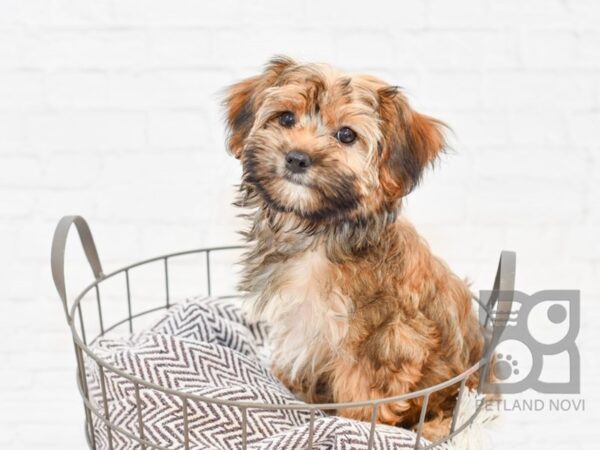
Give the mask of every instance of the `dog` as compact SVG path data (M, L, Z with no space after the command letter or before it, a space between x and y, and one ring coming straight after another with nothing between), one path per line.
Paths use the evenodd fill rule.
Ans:
M267 64L263 73L228 87L225 99L228 150L242 163L243 173L237 205L246 208L250 226L243 234L250 246L242 261L241 287L248 321L265 321L270 328L273 372L290 390L306 402L355 402L395 396L435 385L461 373L482 358L484 339L474 311L469 287L436 257L410 223L399 215L403 198L418 184L424 169L431 165L445 148L444 123L412 110L400 89L372 76L345 74L325 64L303 64L286 57L276 57ZM422 435L431 439L447 435L458 390L456 384L430 396ZM423 398L378 405L377 422L411 428L418 424ZM372 420L372 407L343 408L334 413L358 420ZM479 382L475 373L466 385L473 387Z

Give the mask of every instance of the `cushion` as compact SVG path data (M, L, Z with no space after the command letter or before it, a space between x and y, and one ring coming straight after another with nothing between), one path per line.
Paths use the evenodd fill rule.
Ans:
M219 299L198 297L175 305L152 327L126 338L102 337L95 342L91 350L102 360L128 374L171 390L222 400L289 405L304 405L269 371L269 354L266 328L263 324L249 325L243 320L239 307L239 299ZM247 410L247 449L292 449L305 448L309 440L310 411L303 409L294 410L251 408ZM238 406L189 400L187 406L188 416L189 446L193 449L227 449L242 448L242 411ZM165 449L184 449L183 401L177 396L139 385L139 393L144 439ZM313 449L367 449L370 424L328 415L316 410L314 422ZM128 380L109 370L104 370L107 404L110 421L121 430L136 436L140 435L135 385ZM378 424L375 432L373 449L414 449L416 436L412 431ZM86 358L87 380L91 402L98 411L104 412L102 388L98 366L92 359ZM113 449L139 449L141 444L118 430L111 430ZM110 449L108 435L105 424L94 415L93 421L96 446L100 449Z

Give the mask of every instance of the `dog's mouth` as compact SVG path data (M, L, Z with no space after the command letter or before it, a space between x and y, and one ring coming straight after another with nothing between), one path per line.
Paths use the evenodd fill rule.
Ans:
M308 183L304 174L296 174L290 171L286 170L282 177L286 181L296 185L303 186L307 188L311 188L312 187L309 182Z
M244 170L243 183L252 186L253 191L258 195L269 209L279 212L292 213L300 218L311 223L335 222L346 217L360 205L360 195L356 192L355 181L352 177L338 172L318 173L313 172L313 168L301 173L296 173L267 160L261 161L259 152L246 152L243 161Z

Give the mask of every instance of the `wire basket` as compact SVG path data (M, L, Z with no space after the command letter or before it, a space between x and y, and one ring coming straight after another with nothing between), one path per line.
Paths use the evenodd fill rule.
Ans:
M236 297L232 294L215 294L216 279L212 270L212 258L225 252L244 248L239 246L205 248L169 254L134 263L107 274L103 271L89 226L81 216L64 216L58 224L52 241L51 264L53 279L64 309L64 313L72 335L77 363L77 385L84 404L86 438L90 448L97 449L95 423L102 423L110 449L114 448L114 435L119 434L141 449L172 450L151 441L144 433L144 419L141 413L139 389L151 389L180 399L183 419L183 438L178 448L191 449L188 409L190 402L225 405L239 409L241 420L241 440L239 448L246 449L248 444L248 412L254 409L267 410L303 410L309 413L308 441L307 448L313 448L314 425L316 412L367 406L372 412L369 428L368 450L373 448L379 405L421 398L422 404L414 448L418 450L430 449L449 441L468 428L485 405L481 402L473 413L459 424L460 407L468 378L479 371L480 380L486 379L489 369L493 344L499 340L502 327L495 325L492 314L510 311L514 281L516 255L512 252L502 251L492 293L486 305L480 304L483 309L488 351L481 360L459 375L435 386L393 397L347 403L311 404L275 404L227 400L182 392L164 387L127 373L104 360L95 353L92 345L99 338L112 333L133 333L143 318L172 307L174 269L178 260L191 254L202 260L202 276L205 281L204 288L208 296L215 298ZM94 281L78 294L70 307L67 301L64 267L64 257L68 232L72 224L76 226L85 254L94 275ZM125 379L135 387L137 416L137 434L125 429L112 421L109 412L105 383L107 374ZM458 391L449 434L433 443L424 443L421 439L429 398L434 393L455 386ZM163 287L161 305L137 305L137 296L132 293L132 275L142 268L152 264L160 266ZM109 320L100 286L114 278L122 278L123 299L122 304L124 316ZM90 362L94 363L101 377L102 405L96 405L91 401L87 383ZM93 333L85 325L90 316L99 325ZM92 295L93 307L82 308L83 299Z

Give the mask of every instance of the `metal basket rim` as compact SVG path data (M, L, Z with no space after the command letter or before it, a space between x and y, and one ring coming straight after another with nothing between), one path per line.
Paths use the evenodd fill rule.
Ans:
M206 247L190 250L175 252L153 257L124 266L105 275L86 286L76 297L69 311L69 325L73 338L86 354L98 364L138 385L160 391L189 400L249 408L300 410L331 410L341 408L352 408L378 405L408 400L425 396L459 383L487 364L488 359L486 355L470 367L461 373L445 381L426 388L399 395L369 400L340 403L314 403L290 404L286 405L271 403L248 402L220 399L189 393L185 393L150 382L122 370L105 361L94 353L88 344L84 343L76 329L74 318L78 307L86 294L103 282L115 276L135 268L158 261L192 254L244 249L248 247L241 245L233 245L229 246ZM136 317L163 309L168 310L170 306L164 305L137 313ZM207 298L224 298L232 296L207 296Z

